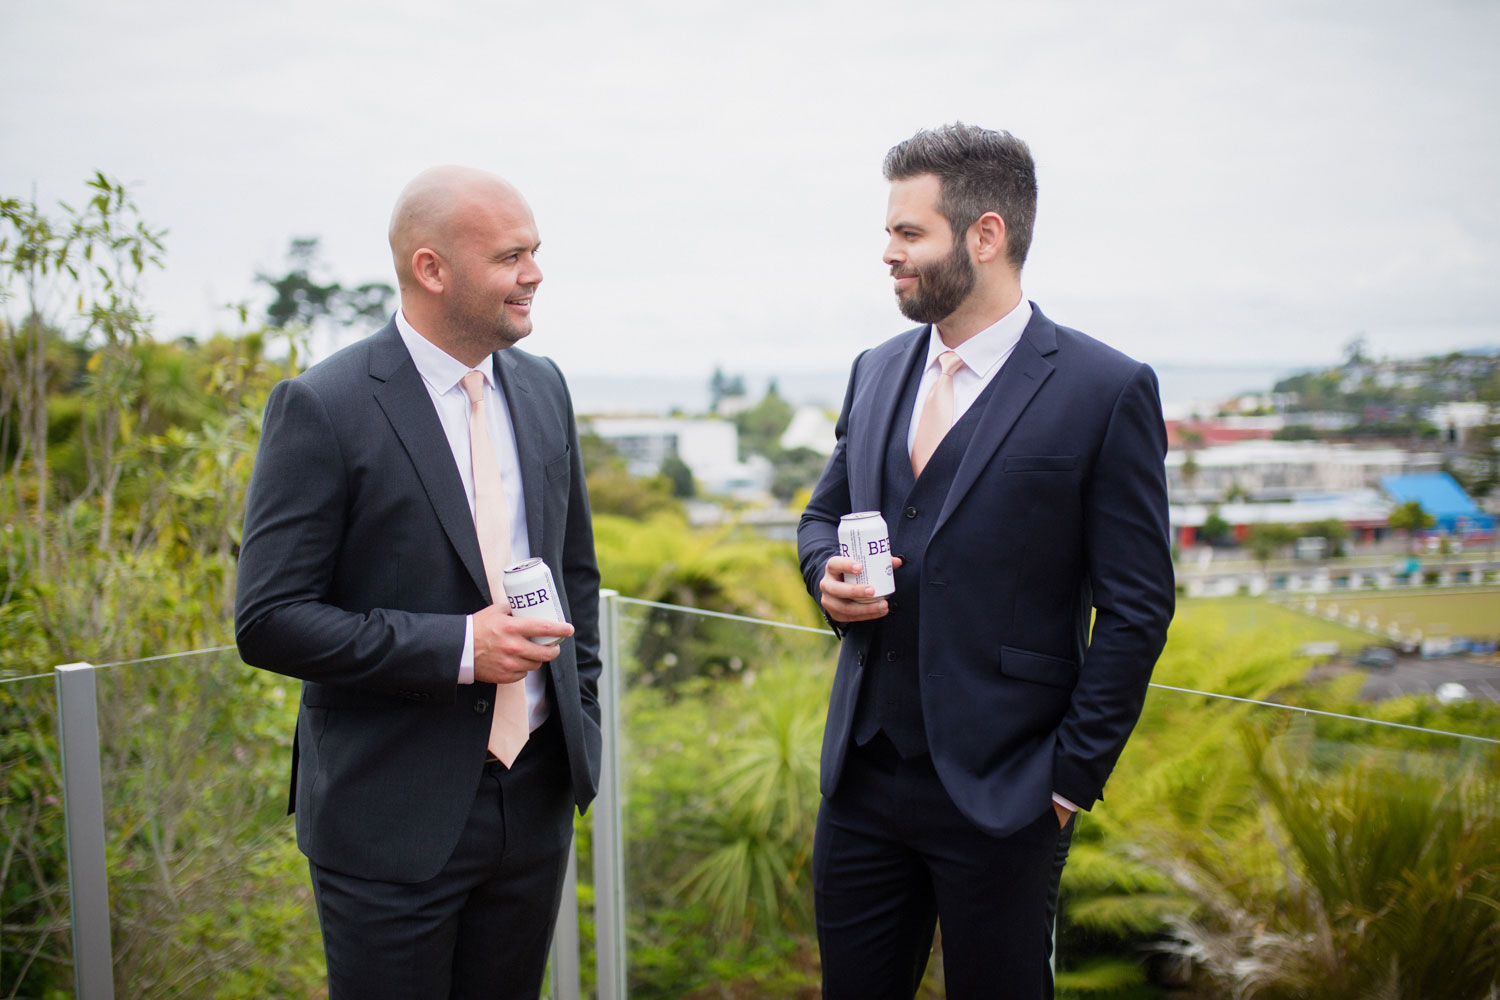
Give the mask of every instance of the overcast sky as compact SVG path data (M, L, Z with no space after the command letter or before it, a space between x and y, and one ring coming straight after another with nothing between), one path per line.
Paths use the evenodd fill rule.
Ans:
M578 374L844 369L855 352L903 329L883 263L884 151L920 127L956 120L1011 130L1033 146L1041 190L1036 235L1022 285L1047 314L1154 364L1315 364L1333 362L1354 335L1392 357L1500 344L1500 4L1486 0L999 2L844 0L533 2L457 0L221 4L149 0L128 3L0 0L0 195L80 199L84 181L96 168L131 184L147 220L167 229L167 268L149 284L159 337L234 326L219 304L256 295L253 273L280 269L291 236L321 236L332 275L348 282L391 279L384 229L395 194L416 171L439 161L479 165L510 177L531 200L542 234L544 276L529 346Z

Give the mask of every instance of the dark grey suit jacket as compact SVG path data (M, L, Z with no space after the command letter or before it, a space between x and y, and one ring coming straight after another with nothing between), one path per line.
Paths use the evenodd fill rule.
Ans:
M299 846L317 865L364 878L411 883L433 877L453 852L473 800L486 754L495 685L456 683L467 615L492 603L471 515L454 458L426 388L393 322L382 330L274 388L268 403L257 461L251 481L240 558L236 615L238 649L247 663L304 680L293 759L292 794ZM574 796L582 810L596 792L600 758L598 583L589 510L571 402L563 379L553 362L511 347L495 355L495 373L508 404L519 453L531 550L553 569L568 619L577 629L546 670L549 699L566 741Z
M918 661L922 711L934 767L959 809L982 829L1001 837L1042 815L1055 791L1087 810L1099 796L1137 718L1174 609L1174 573L1170 559L1164 462L1166 440L1155 377L1150 368L1075 330L1056 325L1034 307L1032 318L1002 369L938 515L921 564ZM814 598L828 558L835 554L838 518L851 511L880 510L886 447L904 381L927 347L930 327L920 327L869 350L856 359L837 429L838 443L798 527L803 575ZM876 623L847 625L831 699L822 757L821 791L832 794L840 778L863 674L882 665L866 661Z

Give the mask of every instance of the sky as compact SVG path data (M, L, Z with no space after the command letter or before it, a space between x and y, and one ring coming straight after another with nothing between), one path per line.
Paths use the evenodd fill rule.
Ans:
M1011 2L1003 0L767 0L753 4L708 0L335 2L271 0L255 4L0 0L0 196L79 201L95 169L128 183L147 222L166 229L166 265L146 286L157 337L239 327L225 303L266 298L253 275L283 272L290 238L319 236L330 276L348 283L393 279L384 228L395 196L410 177L431 163L460 162L502 173L530 199L541 233L543 274L527 348L554 357L569 374L631 376L846 370L855 353L911 326L896 310L882 255L887 188L879 167L886 150L918 129L956 120L1013 131L1033 148L1041 197L1023 288L1047 315L1156 365L1307 366L1334 363L1357 335L1373 355L1399 357L1500 345L1500 9L1493 0L1174 0Z

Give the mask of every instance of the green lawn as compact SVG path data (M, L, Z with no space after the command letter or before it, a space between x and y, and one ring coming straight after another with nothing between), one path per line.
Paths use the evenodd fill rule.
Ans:
M1488 639L1500 637L1500 588L1478 588L1450 591L1416 591L1363 594L1323 595L1318 597L1318 611L1335 604L1340 613L1356 612L1363 617L1375 616L1384 628L1394 625L1408 632L1415 628L1429 636L1454 635Z
M1335 641L1346 649L1356 649L1376 641L1368 632L1330 621L1261 598L1241 597L1215 598L1179 598L1173 625L1206 619L1220 623L1231 635L1269 630L1300 643Z

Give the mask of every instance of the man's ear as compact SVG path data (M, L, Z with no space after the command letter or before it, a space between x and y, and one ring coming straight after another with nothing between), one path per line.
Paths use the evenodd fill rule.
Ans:
M446 263L436 251L428 247L420 247L413 253L411 261L412 273L416 282L427 291L434 294L440 293L444 290L448 277L448 269Z
M1005 254L1006 230L1004 219L995 212L986 212L969 228L975 260L980 263L987 263Z

